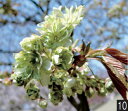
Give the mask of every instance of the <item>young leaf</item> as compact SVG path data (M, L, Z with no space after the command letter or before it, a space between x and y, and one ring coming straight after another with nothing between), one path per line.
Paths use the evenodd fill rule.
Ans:
M103 56L103 61L102 62L106 68L110 77L119 93L121 94L124 99L128 99L127 92L128 94L128 84L127 79L128 79L126 75L125 77L125 69L122 64L121 62L114 58L107 56Z
M90 41L88 44L87 42L87 46L83 40L82 39L82 44L80 48L81 50L80 51L81 55L86 55L89 51L90 49L91 51L90 45L91 45Z
M93 58L97 57L98 56L102 56L106 55L106 51L104 50L96 49L98 50L91 50L87 53L86 57Z
M89 42L86 47L86 49L84 53L85 53L85 56L89 51L90 49L91 51L90 44L91 46L91 42Z
M107 48L105 49L107 53L111 55L111 56L115 58L121 62L127 65L128 65L128 54L123 53L120 51L116 49L112 48Z

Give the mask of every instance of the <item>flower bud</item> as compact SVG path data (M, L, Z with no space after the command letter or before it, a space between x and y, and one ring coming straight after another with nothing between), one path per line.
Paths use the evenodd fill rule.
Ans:
M16 83L19 87L20 86L24 85L25 81L24 81L22 76L17 76L16 81Z
M105 89L106 87L107 91L111 93L112 91L113 93L114 87L114 86L111 80L107 80L105 84Z
M76 82L75 78L71 77L73 78L68 79L66 83L66 86L70 88L74 86Z
M103 87L98 90L98 95L101 96L106 96L107 92L107 90Z
M87 87L85 91L85 95L88 97L92 97L93 96L95 92L93 88L89 87Z
M25 90L26 88L26 92L29 98L32 100L38 99L40 95L39 96L40 89L36 86L34 82L37 82L33 80L32 80L26 85Z
M40 102L38 103L41 108L46 108L48 104L47 100L40 100L42 101L38 101Z

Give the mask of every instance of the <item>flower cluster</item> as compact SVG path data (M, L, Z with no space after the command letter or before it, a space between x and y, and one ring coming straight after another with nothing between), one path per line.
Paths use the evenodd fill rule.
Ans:
M87 97L91 97L96 93L100 96L105 96L109 93L113 92L114 88L114 86L111 80L109 79L111 78L102 79L98 78L98 77L93 75L93 76L88 77L87 75L85 81L86 82L85 85L86 83L85 94Z
M72 32L74 29L80 22L83 18L84 14L84 7L82 6L80 6L75 8L71 7L70 9L66 8L65 9L65 13L63 13L63 11L62 7L56 8L54 8L52 14L48 16L45 16L44 20L46 21L39 24L38 25L39 28L37 29L41 34L42 37L43 35L43 42L44 46L51 49L55 49L60 46L68 47L69 46L72 44L72 38L71 36Z
M86 95L87 94L92 95L93 88L97 89L95 88L98 86L94 86L92 85L96 85L96 79L92 78L91 80L86 78L89 71L89 70L87 62L86 62L80 66L76 64L75 59L75 54L73 51L73 46L72 33L74 29L80 22L83 18L84 12L85 10L83 6L80 6L75 8L71 7L70 9L66 8L65 9L61 7L58 8L54 8L52 14L45 17L45 21L39 24L38 23L38 28L37 30L39 31L40 35L33 35L22 40L20 44L22 49L23 50L16 54L15 55L14 73L11 78L15 81L18 86L24 86L27 94L30 99L39 101L39 105L43 108L47 107L47 102L50 100L53 104L57 105L59 103L63 100L63 95L69 96L67 97L73 96L76 94L81 94L84 90ZM43 86L47 86L50 90L49 94L48 99L44 99L40 94L40 89L37 87L39 83ZM105 87L109 90L111 90L111 84L107 83ZM103 87L100 88L103 90L97 90L102 92L103 94L104 92Z

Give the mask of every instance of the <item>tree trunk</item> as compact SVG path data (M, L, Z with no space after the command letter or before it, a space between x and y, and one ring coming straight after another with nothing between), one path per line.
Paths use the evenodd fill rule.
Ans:
M77 103L75 99L74 100L74 96L73 98L72 96L68 98L69 102L75 107L77 111L90 111L89 106L87 99L87 98L84 93L84 92L81 94L79 94L77 95L79 100L80 100L80 103Z

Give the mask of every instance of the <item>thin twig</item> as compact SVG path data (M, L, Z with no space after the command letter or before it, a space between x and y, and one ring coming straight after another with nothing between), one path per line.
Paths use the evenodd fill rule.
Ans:
M29 0L36 6L44 13L44 11L42 7L37 3L33 0Z

